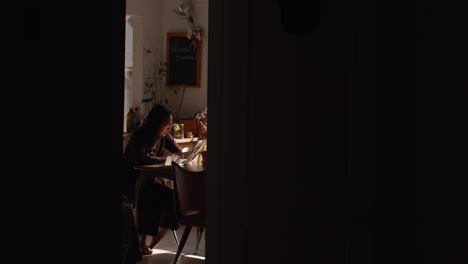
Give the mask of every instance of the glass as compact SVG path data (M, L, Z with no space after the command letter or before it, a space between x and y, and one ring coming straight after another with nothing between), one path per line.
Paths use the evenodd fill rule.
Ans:
M179 139L185 138L184 137L184 124L174 123L173 126L173 134L174 138Z

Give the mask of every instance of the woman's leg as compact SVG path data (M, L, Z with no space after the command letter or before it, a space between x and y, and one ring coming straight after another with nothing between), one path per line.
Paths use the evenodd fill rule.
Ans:
M145 253L151 254L151 249L155 248L170 229L175 230L178 228L176 216L175 217L173 190L167 187L157 183L151 183L145 186L144 190L141 190L140 203L139 225L140 239L140 247L143 255ZM152 236L152 240L150 243L149 248L146 244L147 235Z
M151 248L148 247L146 243L147 236L158 236L158 231L161 211L160 198L160 193L161 193L159 184L151 183L146 183L140 190L139 200L138 217L138 229L140 240L139 238L140 249L143 255L148 255L152 253Z
M166 186L161 185L159 199L161 211L160 218L160 224L158 230L158 234L152 238L152 240L149 246L152 249L156 247L165 235L170 229L175 230L178 228L178 224L177 219L175 214L174 201L174 194L172 189Z
M152 249L158 245L161 240L162 240L169 230L176 230L178 226L177 225L177 219L175 215L174 204L174 191L170 188L166 186L161 185L159 199L161 211L160 218L160 224L158 230L158 234L152 238L151 242L148 247Z
M152 240L148 247L151 249L155 248L159 243L165 235L169 230L168 228L163 228L159 227L158 233L157 235L152 237Z
M152 250L146 245L146 234L140 234L140 250L143 256L144 255L150 255L152 254Z

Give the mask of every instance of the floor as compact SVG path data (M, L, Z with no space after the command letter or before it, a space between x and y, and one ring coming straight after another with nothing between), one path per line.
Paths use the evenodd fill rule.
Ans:
M158 248L153 249L153 254L142 257L144 258L139 262L136 264L172 264L174 260L177 251L177 247L172 233L167 233L163 239L157 247ZM185 245L181 255L178 260L177 264L205 264L205 233L203 233L198 249L197 254L195 254L196 240L196 228L192 228L191 232ZM181 240L183 232L185 226L181 225L176 232L179 241ZM147 237L147 243L150 243L151 237Z

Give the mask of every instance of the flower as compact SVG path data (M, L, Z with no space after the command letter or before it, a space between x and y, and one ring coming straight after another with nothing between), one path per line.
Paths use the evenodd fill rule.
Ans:
M195 117L195 120L197 124L199 139L207 139L207 125L208 121L207 112L207 106L203 111L199 112Z

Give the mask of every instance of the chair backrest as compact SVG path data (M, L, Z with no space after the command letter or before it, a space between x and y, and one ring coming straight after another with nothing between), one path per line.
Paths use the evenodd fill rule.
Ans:
M176 202L176 206L179 213L179 217L194 215L205 214L205 185L206 171L190 171L176 163L172 161L172 165L174 174L174 187Z

